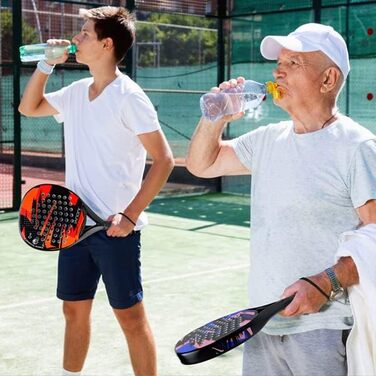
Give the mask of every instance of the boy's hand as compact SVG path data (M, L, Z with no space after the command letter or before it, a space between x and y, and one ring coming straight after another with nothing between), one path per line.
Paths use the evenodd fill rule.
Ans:
M134 229L134 225L120 214L115 214L108 217L107 220L111 222L111 226L108 228L107 233L108 236L117 237L125 237L129 235L133 230Z
M68 51L65 51L63 55L58 58L53 58L53 56L52 55L50 59L47 51L46 56L46 62L50 65L63 64L68 59L69 55ZM68 40L56 39L51 39L47 40L48 45L53 46L68 46L72 43Z

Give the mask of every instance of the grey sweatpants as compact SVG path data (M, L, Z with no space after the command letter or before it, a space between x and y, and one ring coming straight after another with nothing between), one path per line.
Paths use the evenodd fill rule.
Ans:
M324 329L283 336L276 335L268 335L261 332L244 344L243 363L243 376L335 376L343 376L347 375L346 355L345 342L349 331L335 330L328 330Z

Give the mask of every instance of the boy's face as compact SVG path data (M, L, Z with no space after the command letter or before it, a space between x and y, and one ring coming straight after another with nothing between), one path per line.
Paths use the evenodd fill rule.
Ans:
M93 61L98 61L103 54L105 50L105 39L101 41L98 40L97 35L94 28L94 21L90 20L87 20L82 27L81 31L76 35L72 38L72 42L77 46L76 58L77 62L89 65Z

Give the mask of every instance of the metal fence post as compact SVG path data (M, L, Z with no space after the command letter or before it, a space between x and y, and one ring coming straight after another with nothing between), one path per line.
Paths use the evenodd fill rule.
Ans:
M12 2L12 11L13 33L12 41L13 63L13 109L14 143L14 162L13 169L14 167L13 190L13 200L12 209L18 210L21 200L21 117L18 108L20 101L20 67L19 48L22 42L22 0L17 0Z
M136 79L136 68L134 65L134 60L135 62L134 56L136 49L135 45L130 48L130 49L127 53L125 59L125 70L127 75L134 80ZM132 13L135 9L135 0L127 0L126 3L126 8Z
M313 4L314 18L314 22L316 23L320 23L321 21L321 6L322 8L321 0L313 0Z
M226 5L227 0L218 0L218 33L217 46L218 56L217 61L218 65L217 78L217 83L218 85L225 80L225 45L224 28L224 24L227 11L227 3Z
M218 66L217 75L217 85L218 85L225 80L225 67L226 61L225 56L226 52L225 45L225 41L224 24L226 19L227 13L227 0L218 0L217 4L218 8L218 21L217 25L218 29L217 48L218 54L217 62ZM220 192L222 191L222 179L220 176L217 180L217 191Z

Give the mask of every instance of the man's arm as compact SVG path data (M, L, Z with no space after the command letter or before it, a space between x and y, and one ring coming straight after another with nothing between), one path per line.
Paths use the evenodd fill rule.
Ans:
M284 291L283 295L288 296L295 293L296 295L293 301L281 314L284 316L294 316L302 314L318 312L322 306L326 303L326 299L317 289L306 282L299 280L290 286ZM343 288L347 288L355 284L359 283L359 277L355 263L351 257L341 257L333 267L336 276ZM356 209L362 225L367 225L372 223L376 223L376 200L369 200L362 206ZM322 272L313 276L308 277L329 295L331 291L331 283L329 278L325 272Z
M240 118L242 114L231 116L227 116L215 122L211 122L203 118L200 121L192 137L189 147L188 154L186 159L187 169L193 174L200 177L207 178L229 175L238 175L249 174L249 170L242 164L236 155L234 149L228 141L222 141L221 136L226 123Z
M221 139L222 133L227 123L242 118L243 112L237 114L225 116L217 121L212 122L202 117L192 137L189 147L188 154L186 159L187 169L193 174L200 177L207 178L229 175L244 175L250 173L248 169L240 162L231 144ZM244 77L240 77L221 83L218 87L212 88L211 92L216 93L236 86L244 83Z
M166 182L174 166L174 162L172 153L163 133L160 130L139 135L141 142L152 159L153 163L148 172L139 191L133 200L123 212L128 217L135 223L141 213L150 203L159 192ZM115 218L115 223L108 229L107 234L110 236L125 236L133 230L133 224L122 216Z

